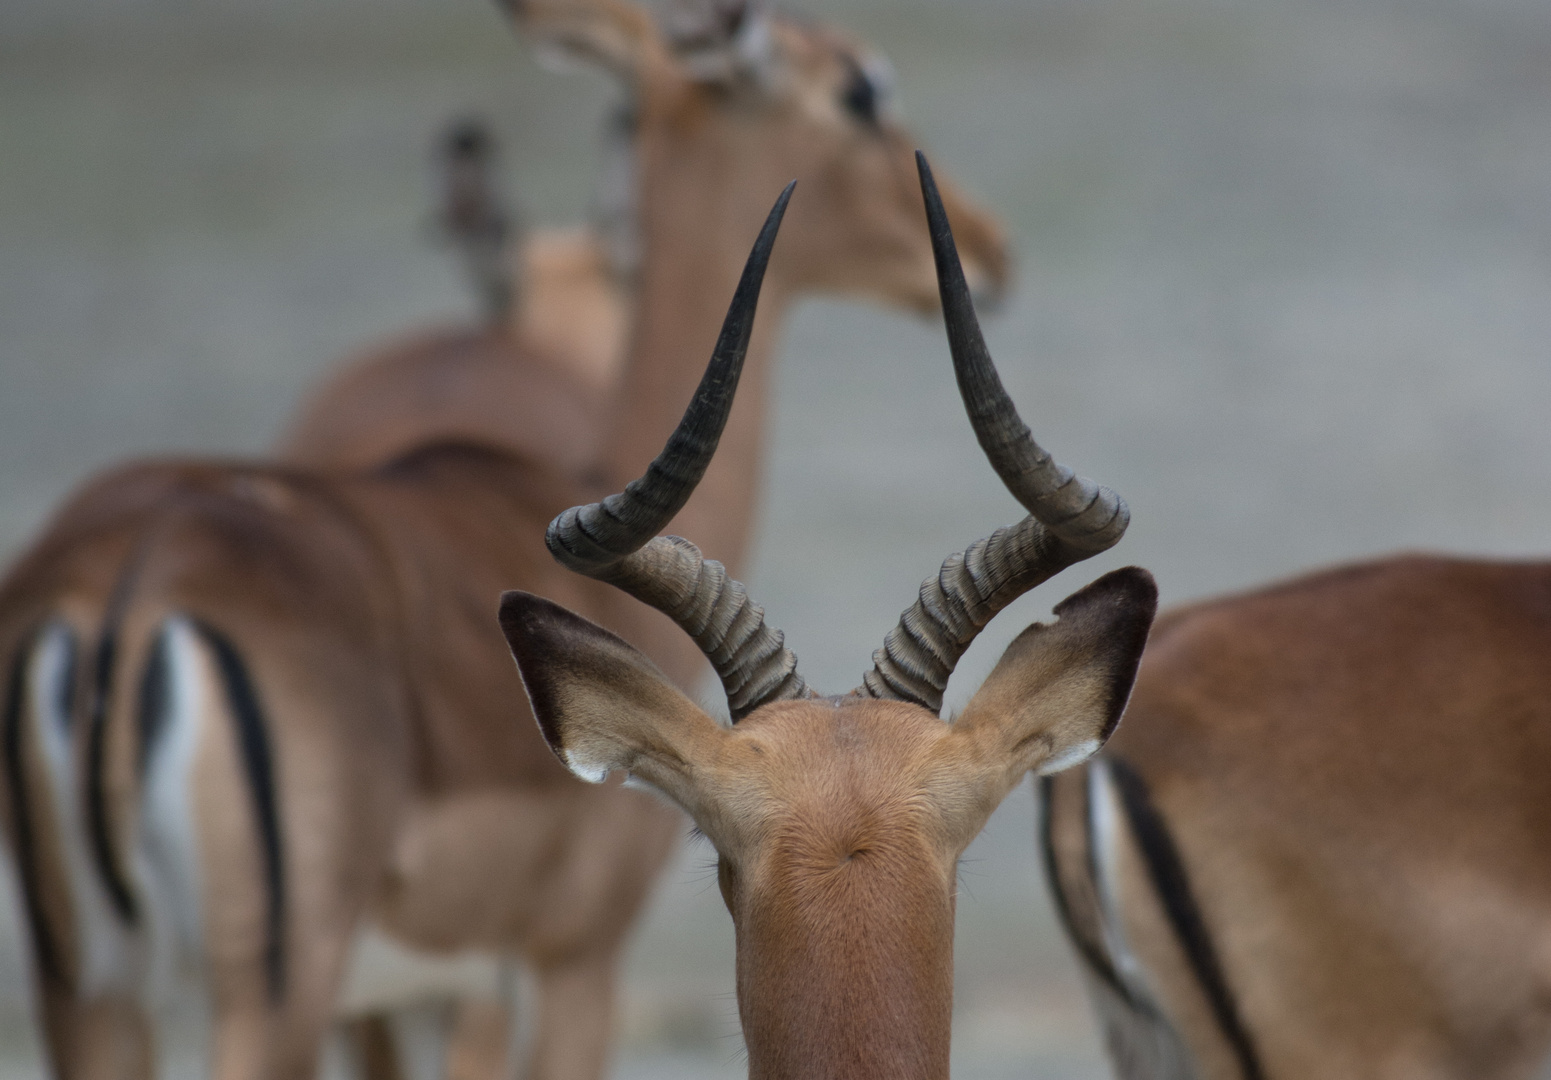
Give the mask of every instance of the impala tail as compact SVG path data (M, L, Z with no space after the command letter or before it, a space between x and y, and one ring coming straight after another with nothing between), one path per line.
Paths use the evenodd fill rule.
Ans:
M1077 954L1102 1026L1107 1050L1118 1075L1128 1080L1197 1080L1202 1075L1175 1019L1161 1005L1155 978L1167 979L1176 992L1168 1000L1194 1002L1210 1030L1211 1052L1230 1061L1241 1080L1262 1080L1264 1075L1194 895L1184 863L1169 828L1139 774L1119 758L1107 755L1073 771L1041 780L1041 847L1047 883L1059 918ZM1133 949L1127 927L1137 917L1168 928L1169 955L1140 957Z
M484 120L470 117L453 123L440 138L436 154L442 199L438 222L442 233L457 249L466 273L479 298L483 315L489 324L499 324L512 312L517 289L515 243L518 231L517 216L501 197L497 163L497 143Z

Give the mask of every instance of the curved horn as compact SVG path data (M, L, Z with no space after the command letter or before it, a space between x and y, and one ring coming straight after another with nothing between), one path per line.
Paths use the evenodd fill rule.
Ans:
M888 634L858 692L874 697L909 700L939 711L949 675L980 630L1005 606L1059 571L1115 545L1130 522L1125 502L1112 490L1079 477L1056 461L1036 443L1004 389L981 333L943 205L924 155L916 153L935 259L946 329L960 393L982 449L1007 488L1030 513L1019 525L1001 529L947 559L937 575L923 583L917 600Z
M781 632L765 625L763 611L718 561L704 559L697 546L682 538L657 535L687 502L710 463L729 415L750 338L762 280L785 209L796 181L782 191L751 251L711 358L694 397L674 433L644 475L601 502L570 508L550 522L545 541L552 555L569 569L610 583L670 616L691 636L711 660L727 693L734 721L768 701L810 695Z

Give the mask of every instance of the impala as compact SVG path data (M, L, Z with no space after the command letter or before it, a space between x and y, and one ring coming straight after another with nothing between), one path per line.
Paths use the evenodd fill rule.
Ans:
M508 6L519 27L543 49L602 67L621 81L629 102L611 124L595 229L533 232L520 247L517 298L507 318L488 304L489 326L416 334L357 358L309 399L281 447L284 457L307 464L371 466L435 437L475 439L573 470L595 465L613 409L634 408L642 393L687 392L696 374L688 373L674 386L632 378L621 358L666 347L694 357L714 335L721 313L706 297L712 283L736 278L741 229L755 227L771 192L793 176L803 180L805 195L788 228L806 234L779 258L780 286L766 301L781 308L805 292L839 292L924 311L935 310L935 290L922 244L910 226L917 212L906 137L896 121L887 64L875 53L833 28L776 18L752 2L680 6L665 27L643 9L617 0L529 0ZM449 170L449 213L483 293L499 297L512 289L491 252L511 226L493 198L477 153L464 148ZM992 293L1005 287L1008 259L997 224L949 191L949 207L965 243L973 283ZM762 334L754 346L762 354L772 343Z
M718 882L736 929L738 1001L753 1079L921 1080L948 1076L956 861L1001 800L1031 770L1048 774L1086 759L1103 744L1120 719L1153 614L1157 595L1149 574L1134 568L1113 572L1057 605L1054 625L1033 624L1018 637L961 715L948 724L937 716L948 675L975 635L1000 609L1059 570L1114 545L1129 521L1120 497L1059 467L1034 441L1003 390L979 332L949 227L923 158L920 168L951 351L963 401L988 460L1030 516L949 558L887 637L861 687L842 697L819 696L807 687L790 652L739 583L685 539L655 535L687 501L711 460L731 405L741 358L732 351L715 356L682 423L647 473L615 496L564 512L549 525L547 545L558 561L664 611L702 648L721 678L735 725L724 728L686 698L652 662L620 638L546 598L508 591L499 615L545 741L575 775L595 783L619 771L658 790L690 814L718 851ZM734 300L729 324L754 304L748 275Z
M1045 786L1047 856L1058 902L1088 973L1117 1065L1123 1077L1228 1080L1288 1077L1506 1080L1534 1077L1551 1052L1551 861L1551 787L1551 565L1406 556L1319 573L1265 590L1183 608L1160 619L1140 672L1125 731L1098 760Z
M725 3L691 11L681 6L665 26L628 3L527 3L511 9L521 30L545 48L605 67L624 83L629 121L611 123L599 227L581 233L532 233L523 240L516 286L502 277L502 242L513 240L512 214L501 207L490 179L489 142L456 132L444 152L445 220L487 298L488 326L417 335L365 355L328 383L305 406L282 451L289 459L315 466L365 468L432 439L455 438L508 449L573 473L598 466L599 436L619 409L638 423L646 394L674 409L698 373L695 359L714 336L722 313L705 301L705 282L735 276L741 236L692 226L694 216L756 224L769 193L795 174L805 185L764 300L764 327L777 328L790 301L807 292L838 291L922 311L937 306L929 249L915 224L919 214L906 135L895 120L886 62L836 30L774 18L757 6ZM725 449L721 469L738 454L742 462L697 497L703 524L677 526L703 542L717 543L736 570L752 528L764 386L775 335L762 330L751 344L750 383L731 438L748 440ZM948 189L948 206L963 238L972 283L992 293L1005 286L1008 261L997 224ZM396 1003L352 977L346 1004L353 1013ZM625 364L617 359L637 296L644 314ZM651 449L643 438L636 456L611 468L620 477L641 466ZM357 1024L356 1035L375 1047L387 1045L379 1029ZM699 663L689 656L675 676L691 681ZM435 816L449 831L462 803ZM664 624L654 630L672 649L676 630ZM503 1048L504 1032L473 1038ZM503 319L501 299L515 292L515 304ZM666 411L653 440L673 423Z
M483 318L488 323L499 324L509 316L518 294L516 279L521 269L514 250L522 240L521 221L499 192L498 148L493 134L482 120L470 116L449 126L437 143L436 154L442 197L437 223L441 236L457 250L470 283L478 294Z
M487 614L497 588L517 581L628 632L674 677L688 684L704 664L694 647L662 633L655 614L559 570L541 548L544 521L597 492L599 483L468 438L426 442L360 472L226 462L153 462L111 472L78 492L0 586L6 822L23 881L41 1010L52 1057L65 1077L144 1076L155 1064L155 1002L179 966L197 968L210 1001L210 1068L221 1079L309 1074L332 1013L350 944L367 923L405 946L435 952L475 947L528 960L540 995L529 1076L595 1078L605 1062L618 948L681 824L676 811L619 786L583 787L558 767L533 728L509 722L519 682ZM750 387L697 494L675 518L675 528L742 558L760 457L763 385L772 351L772 313L803 289L870 283L876 293L927 306L932 248L905 225L920 205L899 176L910 160L897 128L857 117L845 99L856 58L825 29L771 23L766 61L790 77L770 89L741 74L728 88L693 79L635 10L608 4L595 21L573 20L569 42L629 69L640 91L642 177L661 175L659 163L695 153L719 162L721 180L687 190L663 182L660 211L644 215L639 310L617 410L595 467L605 483L637 473L696 379L710 291L736 268L724 246L684 244L685 232L744 228L747 190L779 160L819 189L770 268L767 318L726 325L718 351L747 350ZM962 207L988 266L1001 257L991 226ZM756 138L762 117L796 114L777 147ZM711 109L728 92L745 94L738 110ZM773 239L773 221L755 261L762 270Z
M564 469L584 469L598 452L611 392L624 365L635 276L611 258L607 227L524 231L496 189L493 136L481 125L468 120L448 131L437 150L444 192L440 229L455 248L481 304L481 319L476 325L436 327L409 333L350 358L305 399L277 448L282 457L302 465L367 468L432 439L465 438L500 446ZM616 121L609 124L610 157L627 156L629 131Z

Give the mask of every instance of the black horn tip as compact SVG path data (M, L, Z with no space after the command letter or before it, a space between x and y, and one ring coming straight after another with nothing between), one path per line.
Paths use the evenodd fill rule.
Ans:
M723 334L727 334L737 319L752 318L752 311L757 302L764 274L789 202L797 182L795 178L785 186L768 214L751 250L734 296ZM724 337L718 344L718 348L735 340Z
M925 203L928 220L935 242L938 223L946 224L946 216L939 190L935 182L934 176L924 152L918 149L915 153L919 179Z
M730 413L751 336L764 276L784 214L795 187L795 179L785 186L766 218L746 262L709 361L692 400L664 448L642 477L599 503L574 507L553 519L546 533L546 545L557 561L574 570L594 576L645 545L684 507L709 465Z
M767 217L766 222L756 243L756 247L773 245L775 237L795 188L798 180L792 179L783 189Z
M784 215L796 184L795 178L785 186L769 213L752 247L727 312L720 335L693 404L681 424L681 431L703 428L712 452L726 420L749 341L765 274ZM696 406L703 402L708 404L717 400L721 403L702 410Z
M944 308L949 308L950 296L962 299L963 303L969 303L969 292L947 214L929 164L923 152L917 149L916 158L930 236Z

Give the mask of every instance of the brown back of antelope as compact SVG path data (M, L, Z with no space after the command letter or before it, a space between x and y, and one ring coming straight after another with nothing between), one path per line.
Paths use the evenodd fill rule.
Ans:
M499 447L565 470L580 471L597 461L614 384L624 365L633 289L613 272L596 234L583 229L540 232L526 237L512 258L520 263L521 290L513 310L497 322L475 327L440 327L417 332L371 348L347 361L306 399L277 450L284 460L315 467L370 468L429 441L457 439Z
M151 463L107 475L81 493L0 587L0 640L9 655L5 713L7 818L32 913L39 991L54 1062L65 1077L147 1076L154 1049L154 1007L176 967L201 969L212 1012L211 1069L220 1078L310 1074L356 928L367 918L419 949L486 948L526 955L537 967L545 1000L534 1067L542 1075L592 1074L605 1054L613 955L678 825L671 815L620 789L585 790L557 769L535 733L486 700L497 689L519 694L514 672L489 627L490 596L517 574L574 605L598 611L597 587L560 573L542 552L542 520L571 490L494 451L451 445L430 448L371 474L341 478L263 465ZM595 860L618 844L627 858L600 876Z
M153 464L111 474L84 489L0 588L0 637L9 669L7 808L40 947L39 981L55 1063L67 1076L142 1075L152 1054L149 1009L160 971L179 957L204 968L213 1008L213 1072L221 1078L297 1074L311 1069L352 935L368 917L397 940L426 950L477 947L520 953L536 966L542 997L530 1073L547 1077L596 1077L605 1059L616 951L681 823L675 811L616 786L581 787L557 768L531 725L512 722L517 677L488 620L490 598L517 582L633 634L676 680L694 680L704 662L639 604L557 569L541 548L542 523L595 488L485 444L431 442L361 474L219 463ZM693 244L690 237L749 224L748 191L775 168L759 134L774 116L792 119L781 168L815 177L816 205L770 265L767 310L747 340L750 390L701 491L674 526L741 559L758 475L763 385L781 302L805 289L864 279L879 293L924 306L933 258L897 174L908 167L904 136L885 119L865 124L842 101L855 60L830 30L773 24L765 71L788 76L769 88L743 73L714 89L690 72L635 9L609 4L569 28L573 46L601 51L634 82L642 107L642 174L659 177L676 148L717 158L722 181L665 199L664 217L646 216L641 308L601 471L608 479L642 467L688 397L715 327L712 297L737 273L731 243ZM1002 261L991 223L959 203L982 268ZM878 207L859 215L851 198L873 186Z
M1125 728L1098 762L1047 787L1053 876L1126 1077L1518 1078L1535 1076L1551 1049L1551 787L1551 565L1408 556L1320 573L1258 592L1184 608L1160 618L1141 668Z

